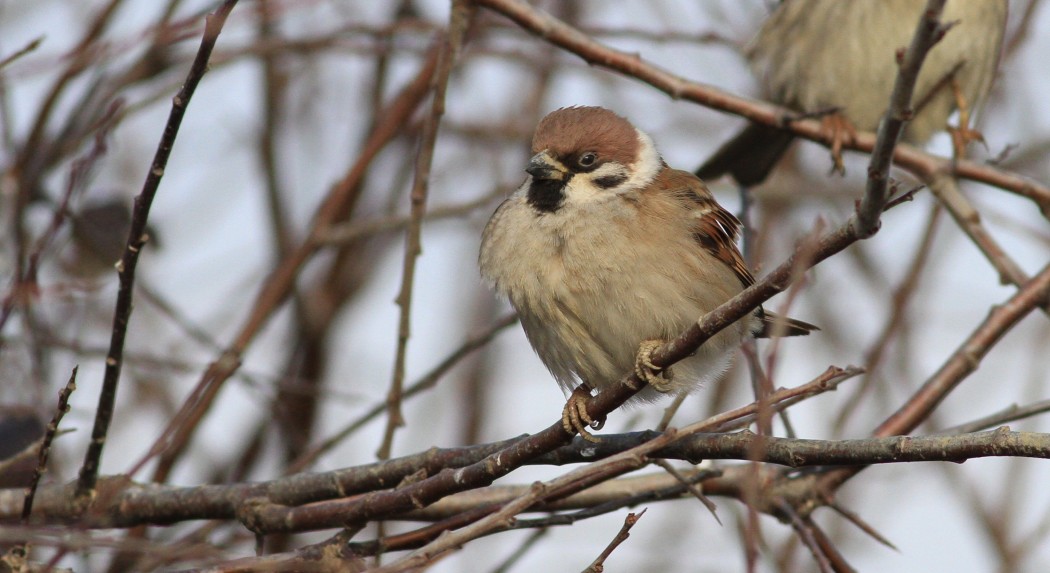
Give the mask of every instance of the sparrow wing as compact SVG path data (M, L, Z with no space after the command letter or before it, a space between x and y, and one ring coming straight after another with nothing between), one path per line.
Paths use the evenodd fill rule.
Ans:
M704 183L692 173L679 170L665 169L662 184L664 189L685 201L695 220L693 235L699 245L732 270L740 281L743 289L753 285L755 280L736 245L742 224L735 216L718 204ZM806 322L774 314L759 307L756 312L760 321L759 330L754 334L758 337L805 335L820 328Z
M704 183L692 173L680 170L667 169L665 185L670 192L686 201L694 219L693 230L694 238L701 247L731 269L738 278L744 288L751 286L755 281L742 256L737 245L741 226L740 222L734 215L718 204Z

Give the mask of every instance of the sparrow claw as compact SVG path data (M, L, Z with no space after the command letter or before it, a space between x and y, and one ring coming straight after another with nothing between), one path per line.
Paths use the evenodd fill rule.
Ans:
M957 161L965 158L968 145L973 142L979 142L987 146L984 136L981 132L970 127L970 109L958 81L953 77L950 84L959 114L959 126L946 126L951 137L953 150L953 158Z
M645 382L658 392L665 393L672 391L673 373L655 365L651 358L654 351L665 343L661 340L647 340L640 343L635 364L635 372L640 379Z
M958 160L966 158L966 149L971 142L978 142L987 145L984 136L980 131L974 130L964 126L957 127L949 125L947 129L952 139L953 159Z
M856 130L850 121L840 111L826 116L822 120L821 131L830 144L833 164L831 172L844 175L845 169L841 153L844 143L852 144L856 139L857 135Z
M597 444L600 440L588 431L588 427L598 431L605 425L605 417L598 420L592 419L586 410L586 400L591 397L592 388L585 383L574 389L567 401L562 413L562 425L564 430L571 435L578 433L585 440Z

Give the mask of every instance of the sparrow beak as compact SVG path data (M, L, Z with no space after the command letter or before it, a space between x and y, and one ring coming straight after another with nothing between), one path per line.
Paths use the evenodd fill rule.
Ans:
M563 181L567 180L568 173L560 163L554 159L544 150L533 156L525 170L529 174L536 180L542 180Z

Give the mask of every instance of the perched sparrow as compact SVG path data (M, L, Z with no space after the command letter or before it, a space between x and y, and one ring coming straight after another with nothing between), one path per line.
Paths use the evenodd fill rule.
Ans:
M825 117L825 128L829 133L837 169L841 169L839 151L843 142L853 135L853 128L874 132L886 110L898 72L896 53L910 43L927 0L785 0L771 15L749 47L747 55L766 99L807 114L834 109L839 113ZM1007 0L948 0L941 18L953 26L929 52L920 71L912 102L915 113L903 135L905 141L921 146L946 125L953 111L960 109L960 126L952 131L957 156L961 155L967 141L982 138L969 128L969 113L985 99L994 78L1006 22ZM696 173L708 181L727 173L746 188L762 182L791 143L791 133L752 123L715 153Z
M568 107L549 113L536 128L526 182L495 211L484 232L479 260L482 275L513 304L533 348L563 388L571 391L579 382L585 393L614 384L634 367L650 384L633 398L652 401L662 393L685 393L725 371L736 347L746 336L803 335L817 328L806 323L773 315L760 309L717 334L686 359L660 375L647 357L659 342L674 337L705 314L755 282L735 244L740 224L734 216L718 205L702 181L691 173L667 167L650 137L610 111L599 107ZM562 418L566 430L593 439L584 427L590 423L578 391L573 392Z

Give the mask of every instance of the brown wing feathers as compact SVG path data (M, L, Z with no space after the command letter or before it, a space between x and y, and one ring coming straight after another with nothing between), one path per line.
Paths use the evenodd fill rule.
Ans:
M688 195L694 202L696 219L694 237L700 246L724 263L736 274L744 288L751 286L755 281L736 244L741 224L737 218L717 203L702 181L691 173L676 170L671 178L673 183L684 187L691 191ZM792 336L805 335L820 328L803 321L777 315L766 311L760 307L758 313L762 329L755 333L756 337L765 338L775 335L784 336Z

